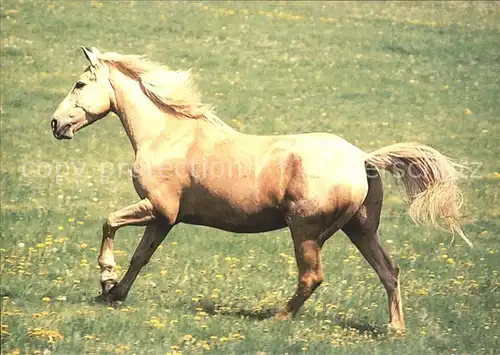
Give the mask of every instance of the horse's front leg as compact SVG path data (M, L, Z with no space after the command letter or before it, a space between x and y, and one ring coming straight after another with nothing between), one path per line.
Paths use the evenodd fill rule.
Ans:
M131 259L130 265L126 273L120 282L115 286L110 289L107 299L111 302L116 301L123 301L128 294L132 285L143 266L147 264L153 254L168 234L172 227L166 220L159 218L157 221L147 226L143 236Z
M101 269L101 275L100 280L103 296L107 296L110 290L117 282L117 275L114 269L116 264L113 253L114 237L117 230L121 227L129 225L134 225L139 226L153 223L156 219L153 206L148 199L144 199L139 202L118 211L110 214L103 226L103 237L98 262Z

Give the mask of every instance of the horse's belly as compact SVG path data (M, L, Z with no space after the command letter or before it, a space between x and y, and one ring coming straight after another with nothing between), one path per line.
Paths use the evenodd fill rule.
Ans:
M235 233L258 233L270 231L287 227L283 215L277 209L273 208L264 209L255 214L243 214L236 211L218 210L215 206L212 210L200 211L194 214L187 214L180 216L179 221L184 223L211 227Z

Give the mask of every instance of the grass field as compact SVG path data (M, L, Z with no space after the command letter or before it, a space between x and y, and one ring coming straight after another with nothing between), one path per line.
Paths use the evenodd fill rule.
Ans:
M500 174L498 141L500 134L500 6L494 2L427 3L254 2L32 1L2 0L1 7L1 338L2 354L174 354L178 353L259 354L497 354L500 347ZM371 268L341 232L331 238L324 249L325 281L292 322L279 322L265 316L283 305L294 290L297 276L290 237L286 230L256 235L236 235L212 229L181 225L176 227L138 278L126 302L114 308L93 302L99 291L97 257L103 221L109 213L138 200L126 171L103 172L103 164L132 163L133 152L118 119L111 116L78 133L73 141L56 142L50 131L49 118L87 64L78 46L83 45L121 53L144 54L175 69L192 69L206 102L215 104L220 117L242 132L264 134L321 131L335 132L368 152L394 142L413 141L428 144L473 169L461 185L466 199L465 230L476 246L471 249L445 232L413 225L391 179L385 178L385 203L380 234L387 249L402 268L402 294L407 326L406 338L386 333L386 294ZM123 275L143 229L124 228L117 233L115 257Z

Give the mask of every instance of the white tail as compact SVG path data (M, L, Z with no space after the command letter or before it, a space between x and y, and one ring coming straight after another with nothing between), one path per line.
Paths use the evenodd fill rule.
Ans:
M387 146L368 154L366 162L376 167L390 172L405 191L410 203L409 214L417 224L428 222L436 227L442 228L438 221L438 217L443 217L452 234L457 233L469 246L473 246L472 242L465 235L459 222L459 209L464 201L457 183L459 176L458 168L464 168L429 146L413 143L400 143Z

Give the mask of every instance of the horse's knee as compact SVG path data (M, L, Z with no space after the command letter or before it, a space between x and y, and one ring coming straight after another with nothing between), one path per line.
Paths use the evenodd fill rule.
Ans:
M103 229L103 234L106 235L110 233L115 230L116 230L117 226L117 222L116 217L113 212L112 214L109 214L104 223L102 227Z

